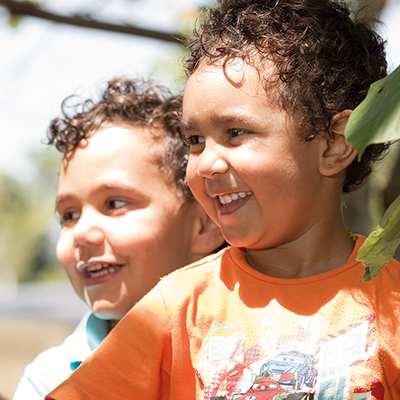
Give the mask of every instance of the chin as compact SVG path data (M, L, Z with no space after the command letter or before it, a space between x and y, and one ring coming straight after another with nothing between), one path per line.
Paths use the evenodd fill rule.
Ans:
M120 320L127 313L125 312L119 312L119 310L112 309L100 308L92 307L92 311L96 317L100 319L107 320Z

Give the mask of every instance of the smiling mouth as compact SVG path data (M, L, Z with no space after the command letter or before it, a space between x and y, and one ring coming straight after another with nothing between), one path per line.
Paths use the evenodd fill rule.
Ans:
M117 271L122 268L122 265L114 265L103 263L94 263L80 268L81 271L85 277L94 278L95 278L109 274Z
M226 194L225 195L217 196L221 204L225 206L230 204L234 202L238 202L242 201L254 192L248 191L245 192L242 192Z

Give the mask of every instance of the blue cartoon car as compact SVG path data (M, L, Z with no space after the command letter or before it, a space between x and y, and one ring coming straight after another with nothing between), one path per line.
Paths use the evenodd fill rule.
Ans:
M281 353L273 359L268 361L262 365L259 376L268 377L273 379L281 385L291 385L294 390L299 390L305 385L312 388L316 382L317 372L314 366L314 358L310 355L296 351L289 351Z

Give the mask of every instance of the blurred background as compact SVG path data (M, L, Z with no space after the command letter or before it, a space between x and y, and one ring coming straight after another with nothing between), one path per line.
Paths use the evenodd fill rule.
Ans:
M59 232L59 226L54 210L60 155L44 144L47 126L52 119L60 114L60 106L63 98L75 93L83 98L95 97L108 80L118 75L133 77L140 76L153 79L168 86L175 92L182 91L186 78L180 64L185 51L176 38L190 32L200 8L213 4L213 0L41 0L36 2L24 1L0 0L0 275L0 395L10 399L27 363L31 362L38 353L51 346L60 344L73 329L87 308L74 293L55 257L55 248ZM380 164L369 183L360 190L344 199L344 211L347 224L352 231L366 235L376 226L385 209L400 192L400 146L395 146L389 156ZM378 16L382 22L376 29L387 41L389 72L395 69L400 63L400 0L348 0L355 7L366 5L362 13Z

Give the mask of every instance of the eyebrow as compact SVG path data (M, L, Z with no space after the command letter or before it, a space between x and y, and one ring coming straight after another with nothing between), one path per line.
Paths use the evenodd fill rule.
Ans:
M226 115L215 115L211 116L211 121L213 125L228 124L238 124L249 123L249 122L254 120L254 118L245 113L241 113L235 112L234 113Z
M66 201L70 198L72 197L69 193L65 193L61 195L59 195L57 194L55 201L55 208L57 209L59 205Z
M210 118L211 124L215 126L221 125L238 124L247 124L255 121L256 119L252 116L251 116L246 113L238 111L232 111L231 113L224 115L211 115ZM196 122L186 121L181 120L181 128L182 132L190 130L197 130L196 126Z
M184 133L186 132L184 131L195 130L194 126L195 125L190 122L186 122L182 120L180 122L180 128L183 134Z
M147 201L151 198L134 187L125 184L120 182L109 181L102 183L95 187L94 192L98 192L102 191L111 192L115 190L121 190L129 192L132 195L140 197L145 201ZM56 203L56 208L61 204L66 201L75 197L73 193L67 192L60 195L57 195L55 203Z

